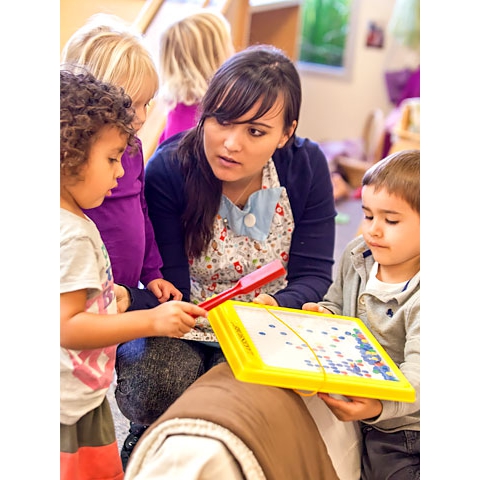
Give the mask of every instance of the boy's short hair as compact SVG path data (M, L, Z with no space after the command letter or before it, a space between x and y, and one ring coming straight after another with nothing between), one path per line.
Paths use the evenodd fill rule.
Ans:
M108 126L114 127L126 135L128 144L133 146L135 139L135 132L131 125L135 115L130 97L124 93L124 89L102 82L87 72L77 74L66 70L60 70L60 167L61 175L76 177L88 159L93 141L102 129Z
M395 152L375 164L367 170L363 177L362 186L374 186L374 191L384 189L390 194L394 194L408 203L412 209L420 213L420 151L416 149Z

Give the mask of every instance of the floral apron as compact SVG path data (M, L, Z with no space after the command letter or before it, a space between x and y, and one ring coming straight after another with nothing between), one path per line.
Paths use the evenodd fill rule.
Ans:
M263 170L262 189L252 194L242 211L226 197L222 195L221 205L215 220L213 237L207 250L199 258L190 259L191 301L197 304L234 286L239 279L260 267L276 259L280 259L285 267L288 262L292 233L294 229L294 220L286 189L280 186L274 162L271 158ZM218 341L207 319L199 317L195 328L183 337L185 339L212 342ZM235 296L235 300L248 302L261 293L273 294L287 285L286 275L279 278L248 294Z

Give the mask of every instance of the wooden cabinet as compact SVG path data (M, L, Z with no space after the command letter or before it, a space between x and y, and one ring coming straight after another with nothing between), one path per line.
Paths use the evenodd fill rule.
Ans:
M301 22L301 0L232 0L224 3L222 10L231 25L234 44L237 50L243 49L247 46L259 43L272 44L282 49L294 62L298 57L298 52Z

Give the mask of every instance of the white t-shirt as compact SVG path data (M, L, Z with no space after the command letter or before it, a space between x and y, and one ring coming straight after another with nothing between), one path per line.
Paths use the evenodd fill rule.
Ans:
M87 289L87 302L86 311L101 314L117 312L111 263L105 246L96 225L89 218L82 218L62 208L60 212L60 294ZM101 404L113 379L116 346L89 350L74 350L60 347L60 422L67 425L75 424L81 417Z

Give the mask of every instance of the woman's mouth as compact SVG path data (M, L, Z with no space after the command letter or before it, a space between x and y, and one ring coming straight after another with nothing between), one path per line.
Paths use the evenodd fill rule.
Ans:
M239 162L235 161L233 158L224 156L221 156L219 157L221 161L232 164L239 164Z

